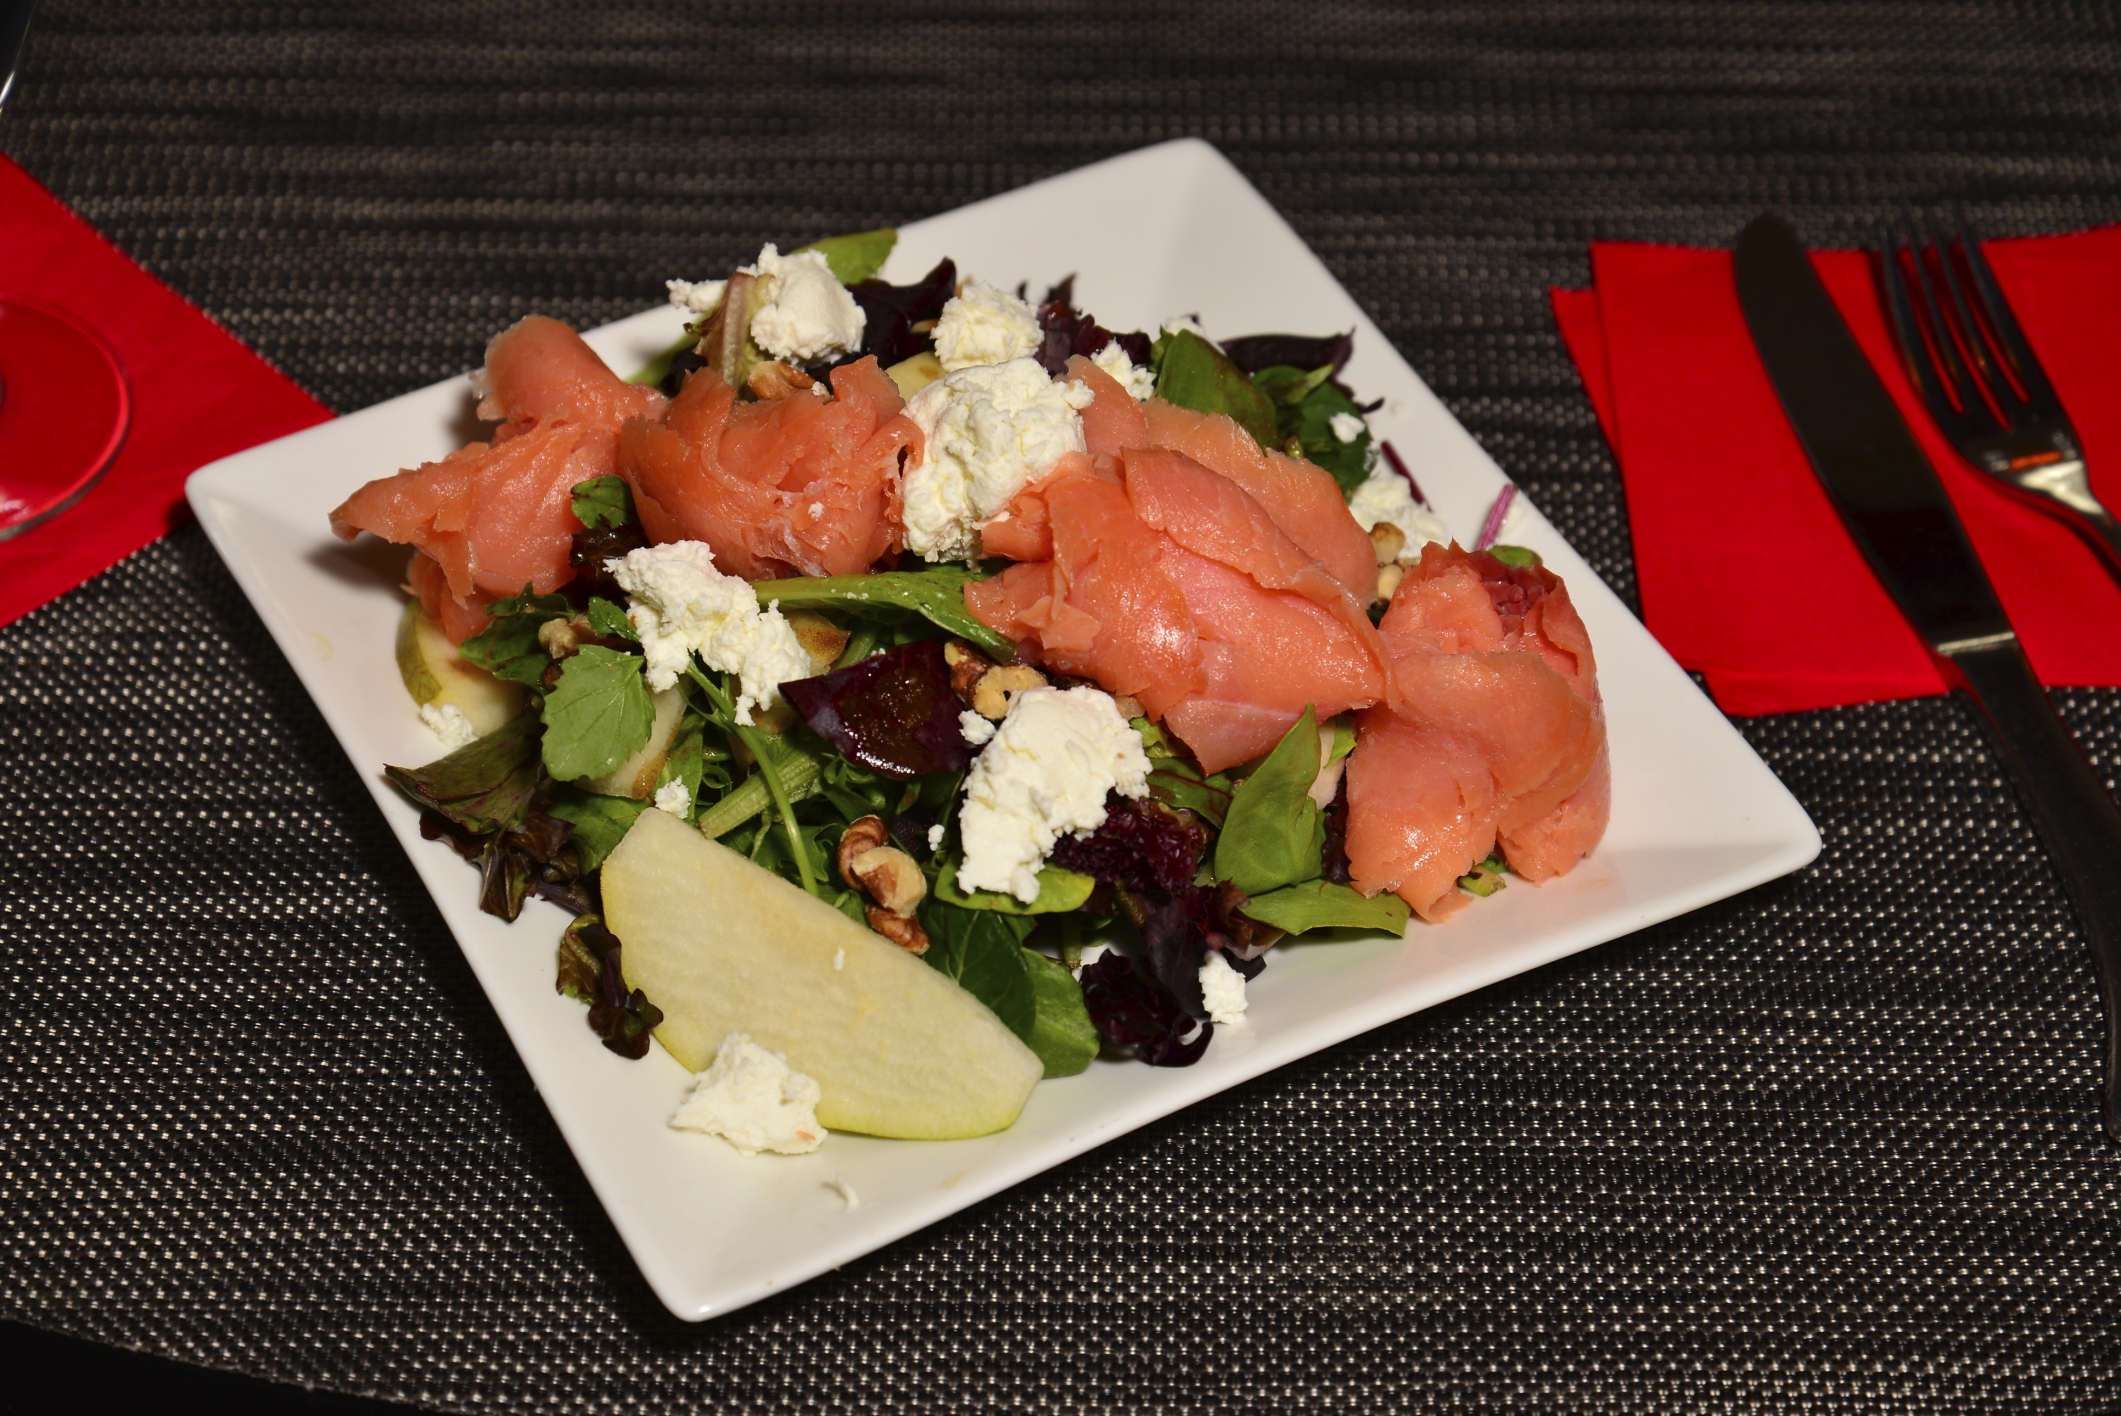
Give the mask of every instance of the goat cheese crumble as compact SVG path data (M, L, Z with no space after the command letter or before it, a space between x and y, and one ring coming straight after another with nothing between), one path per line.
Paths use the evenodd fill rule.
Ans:
M906 473L903 486L905 545L931 562L964 559L978 554L978 527L1004 508L1023 486L1049 469L1066 453L1086 450L1080 411L1095 395L1081 381L1055 382L1033 358L1016 358L1004 363L963 368L919 390L904 409L923 432L924 448L919 464Z
M825 1131L814 1112L822 1091L817 1081L791 1069L783 1057L758 1045L745 1033L731 1033L721 1041L711 1067L696 1076L693 1090L670 1119L670 1126L719 1136L747 1158L763 1151L797 1155L819 1149Z
M1351 443L1363 434L1367 426L1365 421L1360 415L1344 411L1332 413L1329 419L1329 427L1335 438L1342 443Z
M1155 394L1155 376L1153 370L1135 365L1127 351L1115 339L1091 356L1091 361L1116 381L1137 401L1146 401Z
M1121 714L1112 696L1097 689L1038 687L1021 691L970 769L958 822L966 856L956 878L960 889L1003 891L1028 904L1038 898L1038 869L1062 835L1092 833L1105 822L1107 793L1138 799L1146 795L1150 765L1139 734Z
M692 804L690 791L683 780L674 780L658 787L654 794L652 803L655 808L682 819L689 813Z
M982 282L971 281L944 306L932 336L935 354L946 373L983 365L999 365L1033 354L1042 339L1035 310L1026 302Z
M767 243L751 265L740 267L738 273L753 277L749 334L765 353L800 364L850 352L859 347L867 316L830 270L828 259L818 251L801 251L782 256L775 244ZM669 303L698 319L711 316L726 300L728 281L694 281L666 280Z
M629 619L637 632L646 660L646 679L653 692L672 688L696 652L709 667L740 676L740 692L734 709L737 723L750 726L754 709L766 709L779 701L779 683L811 676L811 660L777 606L761 607L749 583L716 570L712 549L699 541L676 541L629 552L624 558L607 560L604 565L630 597Z
M1199 971L1204 1003L1211 1022L1219 1026L1232 1027L1243 1024L1248 1003L1246 996L1244 977L1229 964L1219 949L1209 949Z
M460 708L453 704L421 704L418 708L420 719L440 740L446 751L453 751L470 743L478 737L476 729Z
M1439 517L1415 500L1409 482L1385 464L1374 468L1349 499L1349 511L1366 531L1385 522L1398 527L1407 539L1397 559L1402 564L1419 563L1424 545L1430 542L1449 543L1451 536L1448 528Z

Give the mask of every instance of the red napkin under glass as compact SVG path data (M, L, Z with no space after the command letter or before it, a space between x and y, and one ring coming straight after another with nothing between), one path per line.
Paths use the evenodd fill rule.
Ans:
M14 163L0 156L0 294L21 296L62 310L100 337L121 363L131 396L131 420L123 445L99 481L69 509L0 543L0 624L9 623L140 549L187 518L182 485L192 471L219 458L328 419L332 413L189 303L125 256Z
M1594 243L1592 289L1551 291L1556 320L1622 470L1645 623L1681 664L1704 674L1719 706L1736 715L1780 712L1941 693L1946 685L1925 647L1871 574L1811 469L1753 347L1738 303L1729 252L1627 243ZM1866 253L1835 250L1811 256L1829 293L1934 464L2037 672L2048 685L2121 686L2121 589L2074 532L2014 499L1963 461L1935 428L1900 362ZM2121 505L2121 226L2075 234L1984 243L1998 280L2081 437L2095 493L2110 509Z

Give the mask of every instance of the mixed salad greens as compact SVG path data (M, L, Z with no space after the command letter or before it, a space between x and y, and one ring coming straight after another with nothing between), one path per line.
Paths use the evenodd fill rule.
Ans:
M694 659L660 708L614 565L647 542L622 479L606 475L573 488L575 579L554 595L525 592L492 605L487 626L460 646L462 660L524 691L524 707L505 725L420 768L388 767L389 778L423 809L422 834L448 843L479 869L481 909L512 921L535 895L571 912L558 951L557 987L588 1005L588 1024L613 1052L641 1058L662 1016L652 999L624 984L621 941L600 921L599 868L643 812L662 810L908 948L982 1001L1058 1076L1082 1071L1102 1049L1125 1049L1152 1066L1185 1066L1201 1058L1214 1032L1201 972L1211 951L1249 980L1277 940L1322 929L1402 932L1410 911L1395 895L1369 899L1347 884L1345 783L1322 803L1313 792L1355 745L1351 722L1304 716L1266 757L1224 772L1205 774L1179 742L1143 716L1131 719L1151 763L1146 797L1111 796L1102 827L1058 842L1039 873L1036 900L959 886L961 789L978 750L960 727L984 678L1014 663L1014 646L967 612L962 587L1001 569L1001 562L928 564L911 557L880 573L753 582L759 600L796 619L819 672L780 685L782 703L756 717L738 711L738 679ZM1379 457L1359 404L1339 380L1353 337L1264 335L1217 344L1180 325L1156 337L1109 332L1074 307L1071 276L1037 305L1040 365L1057 375L1070 357L1119 344L1169 403L1231 416L1267 447L1311 459L1352 494ZM917 356L959 281L950 260L907 287L876 280L892 234L872 232L818 244L866 316L862 347L833 363L874 354L886 367ZM745 334L741 291L732 287L723 309L637 379L675 388L694 368L715 367L740 391L764 356ZM892 844L918 866L924 888L911 912L880 923L874 891L842 864L857 845ZM659 742L642 777L614 788L609 776ZM1478 894L1500 886L1499 860L1466 878ZM1086 965L1086 948L1121 940Z

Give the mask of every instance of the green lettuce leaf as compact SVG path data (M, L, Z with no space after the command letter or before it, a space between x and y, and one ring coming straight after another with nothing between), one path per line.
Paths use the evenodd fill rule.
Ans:
M541 724L535 708L526 708L500 728L424 766L412 769L385 765L386 776L416 801L475 834L520 830L525 823L536 784Z
M980 1000L1022 1039L1031 1033L1036 1022L1037 1004L1031 972L1021 943L1035 923L1026 917L956 907L930 898L922 903L921 918L931 945L920 957Z
M571 618L574 609L563 595L535 595L527 583L520 595L499 600L488 608L489 624L458 647L461 658L494 674L497 678L541 688L544 675L553 660L538 641L538 629L549 620Z
M597 776L610 771L647 744L653 725L655 708L641 672L644 662L639 656L590 645L566 660L560 679L545 701L543 758L548 771L561 781Z
M1101 1041L1085 1005L1079 982L1066 966L1034 950L1023 949L1024 961L1032 985L1034 1009L1031 1031L1021 1038L1044 1063L1046 1078L1074 1075L1086 1070L1100 1050Z
M961 857L953 855L945 859L934 884L934 898L963 909L982 910L1022 916L1070 912L1084 907L1098 883L1093 877L1050 865L1043 866L1038 873L1039 893L1036 900L1028 904L1006 892L960 889L956 882L957 871L962 862Z
M1186 329L1158 340L1156 396L1172 404L1202 412L1228 414L1267 448L1281 450L1275 406L1269 394L1216 347Z
M617 475L604 475L576 485L572 488L572 511L585 529L615 528L632 523L636 520L629 486Z
M798 250L823 252L834 276L845 287L875 276L885 263L896 244L897 232L892 227L824 238Z
M1487 547L1488 553L1505 564L1517 568L1533 568L1543 565L1543 560L1537 552L1528 548L1505 544L1497 544Z
M1003 662L1014 660L1014 644L973 616L965 603L962 590L967 583L986 578L985 574L967 571L962 565L947 564L926 567L917 571L895 571L863 576L803 577L751 582L761 603L778 603L784 611L799 608L832 608L864 617L891 619L914 615L977 646Z
M1371 900L1349 885L1315 879L1253 897L1241 908L1244 916L1295 935L1325 927L1347 927L1403 935L1411 910L1397 895L1383 894Z
M1318 877L1321 873L1324 841L1324 817L1307 793L1319 770L1319 733L1314 711L1308 706L1303 716L1253 773L1238 785L1216 843L1214 874L1252 897Z
M1331 382L1331 364L1307 371L1283 364L1261 369L1251 377L1273 399L1279 449L1302 457L1331 472L1344 494L1351 494L1366 478L1378 455L1366 423L1355 439L1343 443L1331 427L1335 414L1362 415L1359 406Z
M571 824L574 829L568 840L576 850L583 872L596 870L624 837L643 810L649 808L649 802L595 793L562 781L553 787L547 813Z

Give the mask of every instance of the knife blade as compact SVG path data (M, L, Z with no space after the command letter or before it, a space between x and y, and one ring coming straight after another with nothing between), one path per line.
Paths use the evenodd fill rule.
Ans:
M1793 229L1771 212L1748 224L1734 243L1734 273L1744 317L1769 378L1813 468L1874 574L1936 657L1949 683L1967 696L2012 777L2067 893L2099 973L2106 1025L2101 1123L2109 1138L2121 1144L2121 810L2041 686L1930 462L1822 285Z
M4 109L13 88L17 68L34 8L34 0L0 0L0 109Z

